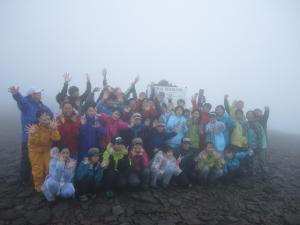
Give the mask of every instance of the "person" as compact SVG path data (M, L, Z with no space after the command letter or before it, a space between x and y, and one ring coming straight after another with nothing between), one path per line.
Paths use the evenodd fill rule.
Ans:
M195 108L192 112L192 117L188 122L188 127L187 138L188 136L191 140L192 148L197 149L199 149L200 145L200 110L196 109Z
M114 137L120 136L120 132L124 130L126 130L130 128L129 124L121 119L120 120L121 114L121 112L119 108L114 108L112 111L112 115L110 116L104 113L98 114L99 115L101 120L105 125L107 129L107 131L105 137L102 144L101 143L101 148L105 148L111 141L113 136Z
M140 138L134 138L132 141L132 148L129 152L129 158L131 166L130 171L128 177L128 182L130 187L135 189L136 188L141 187L143 191L148 189L148 187L150 179L150 171L149 166L150 164L147 153L143 148L143 140Z
M158 188L158 182L162 182L162 187L166 189L169 185L173 176L180 176L178 175L182 174L182 170L179 167L180 161L180 157L177 161L175 157L174 158L174 153L172 148L167 146L164 150L164 152L162 151L157 152L152 162L151 167L151 182L150 184L152 188Z
M195 164L195 170L196 176L195 176L198 182L203 183L209 182L212 183L216 182L217 180L223 176L223 167L225 163L221 155L219 154L215 151L213 143L209 142L206 145L205 149L201 152L194 158Z
M243 149L247 148L248 143L247 134L246 122L244 120L244 113L241 109L237 109L235 112L233 130L231 137L231 146L234 150L238 152L243 150Z
M238 152L232 151L234 150L230 148L226 148L224 152L224 158L225 162L223 170L224 176L226 176L228 180L232 179L237 173L239 171L241 164L242 161L253 156L253 152L252 150L246 151L242 151Z
M148 156L152 159L156 153L160 150L162 150L166 143L166 141L176 136L178 132L180 127L178 126L175 127L173 131L167 132L165 128L165 124L160 122L156 122L158 123L154 123L152 129L151 127L149 133L148 137L148 141L146 146L146 150L148 154Z
M46 178L43 184L41 189L44 195L49 202L54 202L58 197L65 198L72 198L75 194L75 190L74 186L72 182L75 172L76 165L76 161L70 157L70 151L67 146L63 146L59 149L55 147L51 149L51 159L49 163L49 174Z
M107 147L103 155L103 167L105 168L104 173L104 181L106 188L106 197L111 198L114 196L113 189L117 188L122 189L126 188L128 183L127 181L128 173L129 166L128 151L124 145L124 141L123 141L122 137L114 137L112 141Z
M180 145L181 143L182 138L186 135L187 131L188 131L187 122L184 116L183 117L184 108L181 106L177 106L175 109L175 114L172 114L169 119L166 126L168 132L174 131L173 130L177 127L175 126L179 126L178 132L176 136L168 140L167 143L169 146L176 150Z
M83 107L88 97L91 92L91 85L90 78L89 74L86 74L86 78L87 82L86 91L81 95L80 96L79 88L75 86L72 86L68 89L69 84L71 80L71 75L70 77L69 73L65 73L64 76L64 84L62 89L60 93L57 94L56 99L60 106L64 102L68 102L72 104L73 108L76 109L79 114L83 114L84 112Z
M36 117L38 121L38 124L32 125L28 130L29 135L28 139L28 143L29 157L32 168L32 174L34 183L34 187L37 192L41 192L41 186L49 170L50 151L54 142L60 140L60 136L59 132L57 128L57 124L55 120L51 121L48 112L43 110L39 110L36 114Z
M217 120L224 123L225 125L225 129L223 131L224 136L225 140L225 145L228 146L230 145L230 137L232 132L233 126L233 121L231 117L225 110L224 106L220 105L218 106L217 106L215 110L216 112Z
M261 109L258 109L258 108L254 110L256 118L256 119L264 129L266 134L267 134L267 125L269 117L270 112L270 108L267 106L266 105L264 112L264 114Z
M27 93L27 96L22 96L19 90L19 87L13 86L9 88L9 92L11 93L13 98L17 103L19 109L21 113L22 135L21 154L20 177L20 185L27 185L31 184L31 167L29 158L28 153L28 135L27 128L33 124L37 122L36 115L37 111L42 110L46 111L50 116L51 120L53 118L53 114L49 107L42 103L41 98L42 100L42 89L34 87L30 88Z
M222 122L216 120L216 114L214 113L210 113L210 121L206 126L206 131L205 129L206 135L206 142L209 143L213 143L216 150L222 155L223 155L226 144L224 135L223 131L225 130L225 124Z
M78 169L77 167L75 178L75 182L77 189L78 196L80 201L86 201L90 198L92 199L96 198L96 194L97 192L100 188L102 183L103 175L103 170L104 164L100 163L100 152L98 148L90 148L88 151L87 158L79 164Z
M56 119L58 127L59 132L61 137L60 141L56 143L57 147L60 148L63 146L67 145L69 148L71 157L74 159L77 159L78 149L78 143L79 145L78 138L79 140L81 122L80 117L75 111L71 103L67 102L66 102L62 104L62 114L58 115Z
M248 148L252 149L254 151L253 164L253 173L256 174L265 174L267 171L266 161L267 159L267 138L264 129L256 119L255 112L253 111L248 111L246 115L248 121L247 122L247 130L248 144Z
M177 102L177 106L179 106L185 108L185 106L186 104L184 99L178 99ZM184 111L184 110L183 109L183 111Z
M206 137L205 130L207 124L209 123L210 119L210 111L212 107L213 106L209 103L204 103L206 104L203 104L200 116L200 142L200 146L199 146L201 150L204 149Z
M229 95L226 94L224 97L224 103L225 109L228 114L234 118L236 114L235 115L236 110L241 110L243 111L244 106L244 102L242 100L234 101L231 106L229 103L229 99L228 101ZM245 117L243 114L243 118L245 121Z
M81 121L80 131L79 142L78 160L80 162L86 158L89 149L95 147L99 147L101 143L105 140L105 136L107 132L107 130L104 124L100 119L96 112L94 105L91 105L86 107L86 111L84 116L82 116Z

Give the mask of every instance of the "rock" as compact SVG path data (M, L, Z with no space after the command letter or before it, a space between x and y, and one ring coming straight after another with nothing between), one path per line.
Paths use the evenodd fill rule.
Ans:
M233 222L234 223L239 221L240 220L232 216L227 216L229 217L226 217L228 221Z
M13 201L9 200L11 199L7 199L3 200L2 198L2 201L0 203L0 210L7 209L11 209L14 205Z
M118 205L113 207L112 208L112 212L114 216L119 216L125 213L124 207L123 209L120 205Z
M47 224L51 218L51 211L47 208L43 208L45 209L41 209L36 212L34 211L32 211L26 214L25 216L28 222L33 225L40 225Z
M15 220L10 224L13 225L27 225L27 223L25 219L24 218L20 218Z
M180 206L181 205L181 201L173 199L169 199L169 203L172 205L176 206Z
M283 216L285 217L284 218L285 222L289 225L300 225L300 214L287 214Z

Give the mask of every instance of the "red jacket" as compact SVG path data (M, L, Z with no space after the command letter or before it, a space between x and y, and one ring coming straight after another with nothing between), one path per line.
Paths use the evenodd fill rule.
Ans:
M74 115L76 119L75 122L73 120L64 118L65 121L63 123L63 116L61 113L56 119L58 126L58 130L61 136L61 138L59 142L57 142L57 146L60 147L64 145L66 145L69 147L71 155L74 156L77 154L78 148L78 144L80 129L81 122L80 120L80 116L76 115Z
M149 167L149 159L147 154L145 150L143 150L143 154L141 155L137 155L133 156L132 151L133 150L129 151L128 156L129 154L129 158L133 164L135 169L138 171L140 171L142 169L141 167L141 163L142 161L144 165L144 169L145 168Z

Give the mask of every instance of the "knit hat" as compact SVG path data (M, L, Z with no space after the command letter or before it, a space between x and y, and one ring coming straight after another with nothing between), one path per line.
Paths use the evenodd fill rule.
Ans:
M100 152L98 148L90 148L88 151L88 158L90 158L94 156L99 156L100 154Z

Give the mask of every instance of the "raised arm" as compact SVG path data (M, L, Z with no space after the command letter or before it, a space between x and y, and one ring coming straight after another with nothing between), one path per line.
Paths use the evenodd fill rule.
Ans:
M13 99L17 102L18 107L21 111L25 111L27 109L28 105L28 101L21 95L19 91L19 87L13 86L8 89L8 90L12 95Z
M228 114L232 114L230 112L230 108L228 99L229 97L227 93L224 97L224 103L225 109Z
M86 100L91 92L92 87L91 86L90 78L89 74L86 73L86 81L87 79L86 89L84 93L80 96L80 100L82 101L86 101Z
M61 92L58 93L56 97L57 102L60 104L62 103L65 97L66 96L67 96L68 87L70 80L71 82L71 77L69 73L68 72L63 75L64 79L64 84L62 89Z

